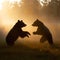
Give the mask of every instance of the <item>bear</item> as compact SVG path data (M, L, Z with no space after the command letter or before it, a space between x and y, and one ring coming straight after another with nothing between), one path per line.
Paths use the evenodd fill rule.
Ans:
M23 31L22 28L26 26L28 26L21 20L20 22L18 19L18 21L9 32L6 37L6 42L8 46L13 46L15 42L18 38L19 36L22 37L20 38L29 37L30 33L26 31Z
M48 28L43 24L43 21L42 23L39 19L35 19L37 20L31 25L34 26L38 27L36 32L33 32L34 35L38 34L36 35L42 35L42 36L40 40L41 43L42 41L42 43L46 41L47 40L50 45L53 46L53 40L52 35Z

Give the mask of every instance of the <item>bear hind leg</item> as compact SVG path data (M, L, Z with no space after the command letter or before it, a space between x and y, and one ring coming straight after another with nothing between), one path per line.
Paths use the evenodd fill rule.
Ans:
M40 40L41 43L43 43L47 40L46 37L42 36Z
M52 46L53 44L53 40L52 39L48 39L48 43Z

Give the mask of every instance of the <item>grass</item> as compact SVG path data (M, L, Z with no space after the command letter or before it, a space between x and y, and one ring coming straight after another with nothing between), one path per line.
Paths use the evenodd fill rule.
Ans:
M43 51L45 50L40 51L39 49L35 49L29 48L25 46L20 45L22 46L18 47L16 46L14 47L1 47L0 50L0 60L60 60L60 54L56 54L58 55L52 53L48 51Z

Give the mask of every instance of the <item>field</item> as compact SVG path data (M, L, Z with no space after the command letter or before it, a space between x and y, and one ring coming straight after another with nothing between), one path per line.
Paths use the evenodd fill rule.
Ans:
M53 53L47 50L45 52L44 50L40 51L39 49L35 49L29 48L25 46L18 46L20 47L14 46L16 47L0 47L0 60L60 60L60 53L59 52L60 50L56 51L54 50L52 50L56 52Z

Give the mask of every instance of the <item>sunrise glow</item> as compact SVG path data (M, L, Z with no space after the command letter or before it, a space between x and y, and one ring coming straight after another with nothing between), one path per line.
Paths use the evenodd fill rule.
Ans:
M3 7L2 4L4 1L5 0L0 0L0 11Z
M10 30L16 22L17 21L11 20L3 20L2 19L1 24L3 27L5 31L6 32Z
M0 9L1 11L4 7L3 8L3 3L8 2L9 3L9 7L14 7L14 4L17 3L19 7L20 5L21 7L20 3L22 3L22 0L0 0Z
M15 2L20 3L22 1L20 0L9 0L9 2L14 4Z
M42 6L47 6L51 1L52 0L38 0L41 6L44 7Z
M9 0L10 9L11 8L13 8L15 3L18 3L16 4L20 7L22 5L20 5L22 2L22 0Z

